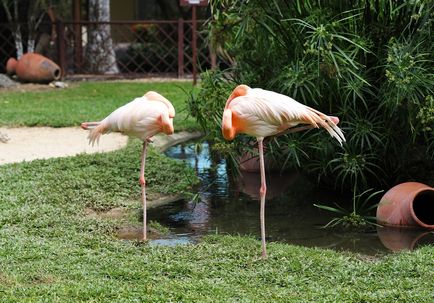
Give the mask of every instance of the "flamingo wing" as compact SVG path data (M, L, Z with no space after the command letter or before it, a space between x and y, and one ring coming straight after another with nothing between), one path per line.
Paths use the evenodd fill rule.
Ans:
M157 93L153 92L150 96L148 93L141 97L135 99L117 109L100 122L94 123L83 123L82 127L86 129L91 129L89 136L89 140L92 145L96 142L98 142L101 135L110 132L120 132L126 135L141 138L139 139L146 140L161 131L167 134L173 134L173 118L175 113L172 104L166 99Z
M265 137L275 135L284 132L286 129L294 127L300 124L309 124L316 128L321 127L325 128L331 136L337 139L341 145L345 139L341 130L337 127L332 118L316 110L306 106L285 95L261 89L255 88L248 91L246 95L237 97L230 102L229 107L235 116L235 122L238 122L238 128L245 133L258 137Z

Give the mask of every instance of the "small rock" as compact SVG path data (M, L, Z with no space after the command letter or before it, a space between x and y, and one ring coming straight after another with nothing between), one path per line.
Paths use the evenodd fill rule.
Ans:
M18 84L18 83L10 78L5 74L0 74L0 88L5 87L10 87L17 86Z
M6 135L8 134L1 133L0 131L0 142L5 143L11 139Z
M68 84L64 82L60 81L54 81L50 83L49 82L49 86L53 87L54 88L67 88L68 86Z

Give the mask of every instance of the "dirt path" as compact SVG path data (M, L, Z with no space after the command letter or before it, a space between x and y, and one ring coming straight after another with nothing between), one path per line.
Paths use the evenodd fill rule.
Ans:
M6 143L0 143L0 165L10 163L57 157L71 156L83 153L89 153L106 152L116 150L126 146L128 138L118 133L112 133L104 136L100 141L99 145L92 146L88 144L87 137L87 132L78 127L55 128L45 127L21 127L19 128L0 128L0 133L6 134L9 139Z
M57 157L73 156L82 153L89 153L106 152L116 150L126 146L129 137L116 133L112 133L102 136L98 145L92 146L88 144L87 136L88 132L78 127L51 128L49 127L21 127L19 128L0 128L0 133L6 135L9 140L5 143L0 142L0 165L10 163ZM199 132L179 132L170 136L162 135L158 135L153 138L153 146L163 151L169 147L179 143L200 137L203 134Z

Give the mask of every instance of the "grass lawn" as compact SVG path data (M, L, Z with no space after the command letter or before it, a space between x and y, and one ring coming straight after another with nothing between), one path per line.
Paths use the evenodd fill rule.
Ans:
M171 247L158 247L131 241L122 241L113 236L116 229L125 222L119 219L86 216L86 209L101 211L120 206L135 211L135 224L140 222L140 188L138 181L141 143L133 139L125 149L114 152L12 164L0 166L0 302L295 302L434 302L434 247L426 246L411 252L402 252L379 258L370 258L354 254L275 243L268 244L269 260L260 260L260 241L254 238L222 235L208 236L200 244ZM0 120L3 125L49 125L54 126L77 125L82 121L100 119L118 106L149 89L159 90L182 109L185 94L175 86L192 87L187 83L120 83L81 83L72 89L43 92L17 93L0 93ZM150 148L146 170L149 193L178 193L186 190L197 181L192 169L186 168L183 163L167 158ZM179 128L190 128L196 125L190 120L178 119ZM63 113L57 115L58 107Z
M38 91L23 92L0 91L0 126L50 126L54 127L73 126L79 126L82 121L98 121L105 117L118 107L151 90L157 91L171 101L176 110L175 125L175 130L186 130L198 127L193 118L188 118L184 104L189 92L194 89L190 81L188 82L112 82L82 82L72 83L68 89L57 89Z

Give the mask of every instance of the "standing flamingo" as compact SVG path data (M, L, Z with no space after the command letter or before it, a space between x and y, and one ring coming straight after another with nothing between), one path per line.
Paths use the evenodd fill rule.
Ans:
M146 212L146 199L144 169L145 171L145 161L147 150L147 145L151 137L160 132L170 135L174 133L173 120L175 114L175 110L172 104L165 98L161 95L153 91L149 91L142 97L137 98L115 110L108 116L100 122L85 122L81 124L82 129L90 130L88 138L91 144L98 142L101 135L111 132L120 132L126 135L139 138L143 141L143 148L141 158L141 165L139 181L142 189L143 215L143 241L147 240L146 221L147 221Z
M301 104L289 97L278 93L257 88L251 88L246 85L239 85L234 90L227 100L223 114L222 125L222 129L223 137L227 140L233 140L237 133L244 133L257 138L259 151L261 180L260 195L260 212L261 234L262 256L264 260L267 256L265 238L265 207L266 185L263 149L263 139L266 137L280 135L312 128L324 127L332 137L336 138L341 145L345 139L343 133L336 125L340 120L336 117L328 116L316 110ZM303 124L305 126L297 126Z

